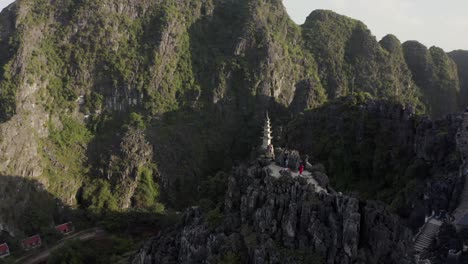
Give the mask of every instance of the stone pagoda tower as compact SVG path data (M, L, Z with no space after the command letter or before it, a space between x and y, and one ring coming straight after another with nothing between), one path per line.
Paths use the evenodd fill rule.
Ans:
M273 147L271 144L272 137L271 134L271 125L269 117L267 112L264 126L262 139L263 139L262 143L261 150L266 151L272 152L273 151Z

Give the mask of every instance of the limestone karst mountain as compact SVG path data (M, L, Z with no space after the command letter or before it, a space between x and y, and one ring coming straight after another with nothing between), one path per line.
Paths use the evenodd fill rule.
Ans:
M434 118L439 118L448 113L453 113L460 109L460 106L467 103L460 101L460 82L457 67L455 63L442 49L435 47L428 49L423 45L414 41L410 41L403 44L403 49L406 61L410 69L416 84L420 87L425 103L429 107L428 111Z
M450 148L453 144L453 128L458 126L456 117L443 117L461 110L468 104L467 69L468 58L463 50L447 54L439 48L427 48L416 42L401 43L395 36L389 35L378 41L362 22L324 10L313 11L301 27L291 21L280 0L176 0L95 0L83 1L61 0L18 0L0 13L0 177L8 175L35 179L52 195L68 206L90 210L93 214L131 208L158 212L166 208L179 210L203 202L213 207L224 196L226 176L222 173L249 156L253 147L258 145L264 113L268 110L272 118L274 143L290 144L327 165L333 183L347 191L364 189L385 170L383 185L371 185L364 198L380 199L390 204L403 217L414 215L407 196L423 194L426 181L440 182L438 176L457 167L458 157ZM0 218L0 230L18 234L25 233L12 214ZM458 182L453 179L445 190L443 208L450 208L450 190ZM8 204L27 203L33 198L12 196ZM410 190L396 190L405 176ZM428 115L443 121L433 122L418 115ZM325 151L326 145L333 141L336 149ZM26 186L4 186L26 191ZM413 172L420 169L427 173L422 176ZM409 222L419 223L422 214L416 213L417 220ZM365 151L362 161L355 157ZM348 135L347 127L357 130Z
M379 97L392 98L404 103L410 103L419 107L418 90L413 81L410 73L402 55L402 49L399 40L392 36L387 36L379 43L362 22L328 11L319 10L312 12L303 26L303 33L306 43L305 47L312 52L318 63L320 80L326 89L329 98L335 98L355 92L363 91Z

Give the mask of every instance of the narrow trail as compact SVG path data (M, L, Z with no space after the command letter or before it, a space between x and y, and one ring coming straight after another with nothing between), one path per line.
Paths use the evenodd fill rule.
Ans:
M41 263L47 260L52 252L63 247L67 241L76 240L86 241L106 237L107 233L103 229L99 228L93 228L91 229L84 230L72 235L66 237L61 240L57 244L50 248L45 249L42 251L31 255L25 256L16 260L15 263L28 264L36 264Z

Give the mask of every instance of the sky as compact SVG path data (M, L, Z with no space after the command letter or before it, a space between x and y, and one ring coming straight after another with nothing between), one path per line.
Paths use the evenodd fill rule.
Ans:
M11 0L0 0L0 10L1 10L5 7L12 2L14 1Z
M291 18L298 24L303 24L307 16L315 9L327 9L363 21L377 38L379 40L385 35L390 33L395 35L403 42L407 40L416 40L429 47L434 45L442 48L447 51L451 51L457 49L463 49L468 50L468 0L447 0L443 1L439 0L282 0ZM0 9L6 7L13 0L0 0Z
M282 0L291 18L298 24L302 24L311 11L318 9L327 9L363 21L377 38L379 40L386 35L390 33L396 36L403 42L409 40L416 40L427 46L437 46L442 48L446 51L451 51L457 49L461 49L468 50L468 0L447 0L443 1L439 0Z

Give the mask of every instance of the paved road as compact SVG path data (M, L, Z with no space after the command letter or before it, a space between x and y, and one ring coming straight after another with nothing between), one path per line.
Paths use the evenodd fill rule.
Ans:
M99 228L93 228L91 229L87 229L66 237L61 240L54 246L50 248L45 249L42 251L33 255L29 255L16 260L16 263L29 264L37 264L46 261L49 257L52 252L64 246L67 241L74 240L78 240L85 241L105 237L107 234L103 229Z

